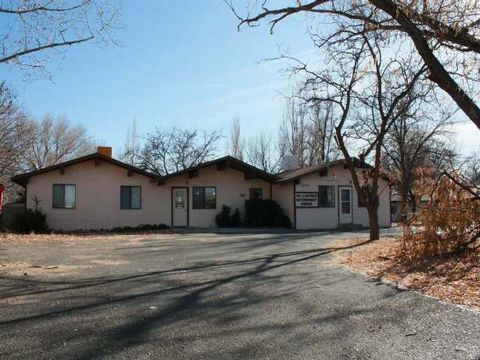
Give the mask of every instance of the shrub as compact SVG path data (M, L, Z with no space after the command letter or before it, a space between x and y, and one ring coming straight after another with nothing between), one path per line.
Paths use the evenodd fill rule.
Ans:
M167 225L163 224L143 224L133 227L130 226L116 227L109 230L100 230L100 232L122 233L132 233L148 231L164 230L169 228Z
M241 224L241 215L239 209L235 209L234 213L231 216L231 209L229 206L223 205L221 210L216 216L215 221L218 227L239 227Z
M32 232L39 233L44 233L49 231L48 227L46 223L46 216L41 210L37 209L33 210L28 208L25 213L17 215L13 223L13 230L20 233L28 233Z
M403 253L409 260L419 260L434 257L444 257L466 251L471 252L480 251L480 196L478 192L478 188L466 182L464 178L456 173L444 173L437 179L427 179L417 186L426 194L430 195L430 202L422 209L420 213L411 218L404 226Z
M230 218L230 222L229 226L232 227L239 227L241 224L241 216L240 212L238 208L236 208L234 212Z
M244 222L246 226L255 227L280 227L291 228L291 221L277 202L267 199L263 199L261 200L245 200L245 217Z
M230 216L231 210L230 206L222 205L221 211L216 215L215 221L218 227L226 227L230 226Z

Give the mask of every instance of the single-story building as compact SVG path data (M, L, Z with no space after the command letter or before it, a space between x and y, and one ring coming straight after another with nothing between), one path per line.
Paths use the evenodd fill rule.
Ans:
M350 175L342 160L288 171L278 174L270 174L233 157L227 156L180 171L163 176L156 175L112 158L110 147L99 147L97 152L50 167L15 176L12 180L25 188L26 208L31 209L40 208L47 216L48 227L57 230L77 230L100 229L147 224L164 224L175 227L215 227L215 217L223 204L243 211L245 199L272 199L279 203L297 229L332 229L344 225L354 225L368 226L368 212L359 203ZM378 210L380 227L390 226L390 186L387 180L381 179L379 190L380 203Z

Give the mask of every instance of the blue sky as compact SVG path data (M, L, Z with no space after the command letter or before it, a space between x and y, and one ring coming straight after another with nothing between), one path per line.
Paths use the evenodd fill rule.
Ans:
M179 0L167 3L153 0L134 1L126 0L122 13L123 29L116 31L115 38L122 45L115 47L100 47L94 43L69 49L65 56L53 56L49 69L51 79L41 78L26 82L19 69L2 67L2 76L15 91L27 111L33 116L40 117L45 113L65 115L75 123L81 123L99 144L110 145L118 151L124 142L127 130L135 119L140 133L172 124L203 129L221 129L227 137L231 121L236 117L240 118L243 133L249 135L260 129L276 133L284 108L283 94L287 94L290 81L279 71L286 65L279 62L262 62L263 59L279 56L279 49L297 55L312 53L312 46L300 17L281 24L271 36L267 26L237 30L237 20L221 0ZM474 149L475 135L480 135L476 128L468 125L460 130L465 149ZM220 147L227 142L226 136Z
M54 57L49 69L51 79L41 78L26 82L17 68L0 69L29 113L38 117L45 113L66 114L72 121L84 125L97 141L117 148L123 144L127 130L135 118L139 132L151 131L155 126L167 126L175 122L178 126L205 129L222 129L226 135L233 117L239 117L245 133L261 128L274 132L282 116L284 100L281 94L288 92L287 79L279 72L281 65L274 62L260 63L264 59L277 56L280 48L295 54L306 52L312 48L304 27L300 22L289 21L271 36L267 28L244 28L238 33L236 19L223 1L174 1L165 6L164 1L126 1L122 14L123 29L114 33L121 46L101 48L94 44L84 45L69 49L65 56Z

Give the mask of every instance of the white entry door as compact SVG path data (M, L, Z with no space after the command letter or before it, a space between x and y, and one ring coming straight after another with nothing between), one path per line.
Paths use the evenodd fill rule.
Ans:
M188 188L172 188L172 227L188 227Z
M349 224L353 222L352 213L352 188L347 186L339 186L339 207L340 205L339 213L339 224Z

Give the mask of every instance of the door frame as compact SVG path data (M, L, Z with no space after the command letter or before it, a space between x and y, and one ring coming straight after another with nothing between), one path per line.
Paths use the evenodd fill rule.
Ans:
M181 228L185 226L174 226L174 198L173 193L175 189L185 189L186 191L186 199L187 219L187 225L184 227L189 227L189 209L190 205L189 194L189 187L185 186L175 186L171 187L171 227L174 228L174 227Z
M337 220L338 225L353 224L353 189L352 185L338 185L337 187L338 207L338 222ZM349 188L350 190L350 215L351 221L349 222L340 222L341 206L342 206L341 195L341 188Z

